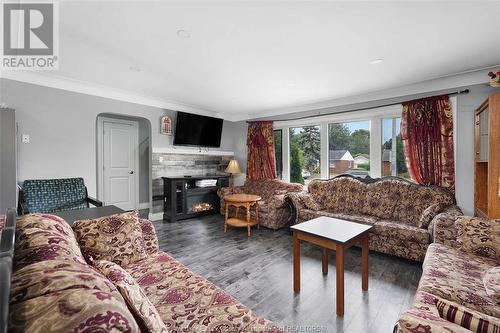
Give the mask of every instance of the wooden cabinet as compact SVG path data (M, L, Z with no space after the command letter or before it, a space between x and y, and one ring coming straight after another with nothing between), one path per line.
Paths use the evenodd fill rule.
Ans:
M500 94L492 94L479 107L475 112L475 214L478 216L491 219L500 218Z

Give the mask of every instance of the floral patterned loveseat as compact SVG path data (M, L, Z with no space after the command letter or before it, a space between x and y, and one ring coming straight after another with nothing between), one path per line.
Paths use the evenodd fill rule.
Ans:
M122 273L111 272L115 275L103 275L95 264L109 261L94 261L85 254L85 247L94 244L95 254L107 247L99 247L100 238L105 234L121 242L120 246L108 246L109 253L121 251L120 247L128 247L129 233L124 232L118 219L104 227L91 230L90 242L81 247L79 235L61 218L48 214L28 214L17 219L13 270L10 297L9 332L153 332L276 332L280 330L270 322L257 316L225 292L202 277L195 275L185 266L158 248L158 242L153 224L148 220L137 218L135 227L141 238L137 244L144 253L145 259L120 266L116 265ZM130 305L130 301L113 279L129 284L154 306L146 307L142 314L151 319L160 319L152 326L145 327ZM132 276L132 280L122 279L125 272Z
M243 186L221 188L218 192L221 202L221 214L224 215L224 196L232 194L254 194L263 197L258 203L259 207L259 217L260 225L275 230L283 227L289 222L291 214L289 205L285 202L285 195L288 193L304 191L303 185L299 184L294 184L275 179L262 179L258 180L246 180Z
M322 216L337 218L367 224L374 226L370 233L370 249L376 251L393 255L417 261L423 261L427 248L432 241L433 237L434 224L439 220L448 220L463 213L455 204L454 195L448 190L435 186L421 186L410 182L401 178L391 177L364 180L348 175L341 175L329 180L314 180L310 182L306 192L287 194L286 199L292 203L292 223L299 223Z
M494 332L500 332L500 220L488 221L473 217L462 216L456 219L447 221L440 221L435 225L436 242L430 245L423 264L423 273L411 308L402 314L395 327L394 332L403 333L423 332L428 333L445 332L449 333Z

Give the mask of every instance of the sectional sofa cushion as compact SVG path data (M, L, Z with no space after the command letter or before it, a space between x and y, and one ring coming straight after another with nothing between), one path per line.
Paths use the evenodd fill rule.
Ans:
M362 212L367 215L375 216L379 218L386 219L390 219L393 213L396 202L393 197L393 193L394 189L392 189L392 183L388 181L384 181L371 184L367 185L366 196L363 201L362 206Z
M83 254L87 261L98 260L106 260L114 262L123 267L131 263L144 259L146 256L142 234L138 219L138 210L130 212L123 213L95 219L76 221L73 226L77 239Z
M150 220L146 219L139 218L139 224L142 232L142 236L144 244L144 249L147 254L151 254L155 253L159 251L159 246L158 239L155 228L153 224Z
M500 220L488 220L475 217L464 216L458 218L456 223L457 227L457 242L459 249L466 252L493 259L500 260Z
M179 262L167 254L160 251L155 255L151 255L144 260L131 264L125 268L142 288L162 318L169 331L174 332L249 332L270 333L283 332L271 322L265 319L257 317L252 311L238 302L227 293L202 277L195 274Z
M500 319L499 319L476 312L466 308L460 305L443 299L438 299L436 305L439 313L442 318L459 325L476 333L495 333L500 332Z
M380 220L375 222L374 227L372 230L372 233L382 235L387 237L394 238L408 242L414 242L426 244L430 243L430 236L429 232L425 229L419 228L415 226L398 223L390 220Z
M58 332L109 332L116 333L120 332L133 333L139 333L140 330L134 318L123 301L117 299L110 293L95 289L69 289L33 298L20 302L11 304L9 310L9 332L16 333L26 332L35 333Z
M500 266L496 266L489 269L484 273L483 277L483 281L485 288L486 292L496 304L500 305Z
M150 301L142 289L132 277L123 268L112 262L104 260L97 261L94 261L93 265L113 283L120 292L127 304L129 308L134 314L141 326L143 332L160 333L167 333L167 329L154 305Z
M394 180L393 182L395 186L397 186L401 196L394 209L392 218L401 222L418 226L424 212L431 205L438 203L443 204L445 207L454 204L454 196L450 191L436 186L422 186L415 184L408 184L398 180Z
M27 265L41 261L60 259L69 259L76 262L84 264L85 261L79 248L73 232L71 228L65 221L54 215L48 214L30 214L19 217L16 222L16 244L14 254L14 268Z
M56 216L48 214L32 214L22 216L17 219L16 225L15 264L12 279L9 315L9 332L101 332L139 332L139 328L117 289L101 274L87 264L78 248L75 237L69 225L63 220Z
M60 292L66 290L86 289L91 290L99 290L113 295L116 299L121 300L120 294L111 282L98 272L86 264L77 263L70 260L64 260L58 259L38 262L25 266L16 271L12 276L11 285L11 293L10 302L12 304L24 301L34 298Z
M485 272L490 268L498 265L498 261L474 255L467 254L457 249L450 248L442 244L434 243L429 245L426 257L423 266L423 270L422 277L419 284L418 290L434 295L438 298L444 299L464 306L472 310L486 314L490 316L500 318L500 306L493 301L486 291L482 277Z

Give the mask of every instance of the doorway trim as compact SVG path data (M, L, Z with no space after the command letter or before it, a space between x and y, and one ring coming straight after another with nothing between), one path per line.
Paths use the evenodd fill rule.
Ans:
M136 185L135 188L135 208L139 210L139 144L138 140L139 136L139 125L138 121L128 120L116 118L97 116L97 183L97 198L106 204L104 196L104 184L103 180L104 174L104 154L103 150L104 140L104 123L108 122L124 124L133 126L136 132L136 144L134 149L135 151L134 155L135 157L134 166L135 170L134 175Z

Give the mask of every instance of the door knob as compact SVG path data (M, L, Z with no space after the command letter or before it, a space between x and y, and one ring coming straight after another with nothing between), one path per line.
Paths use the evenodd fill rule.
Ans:
M134 174L134 171L132 170L133 171L129 171L129 174Z

